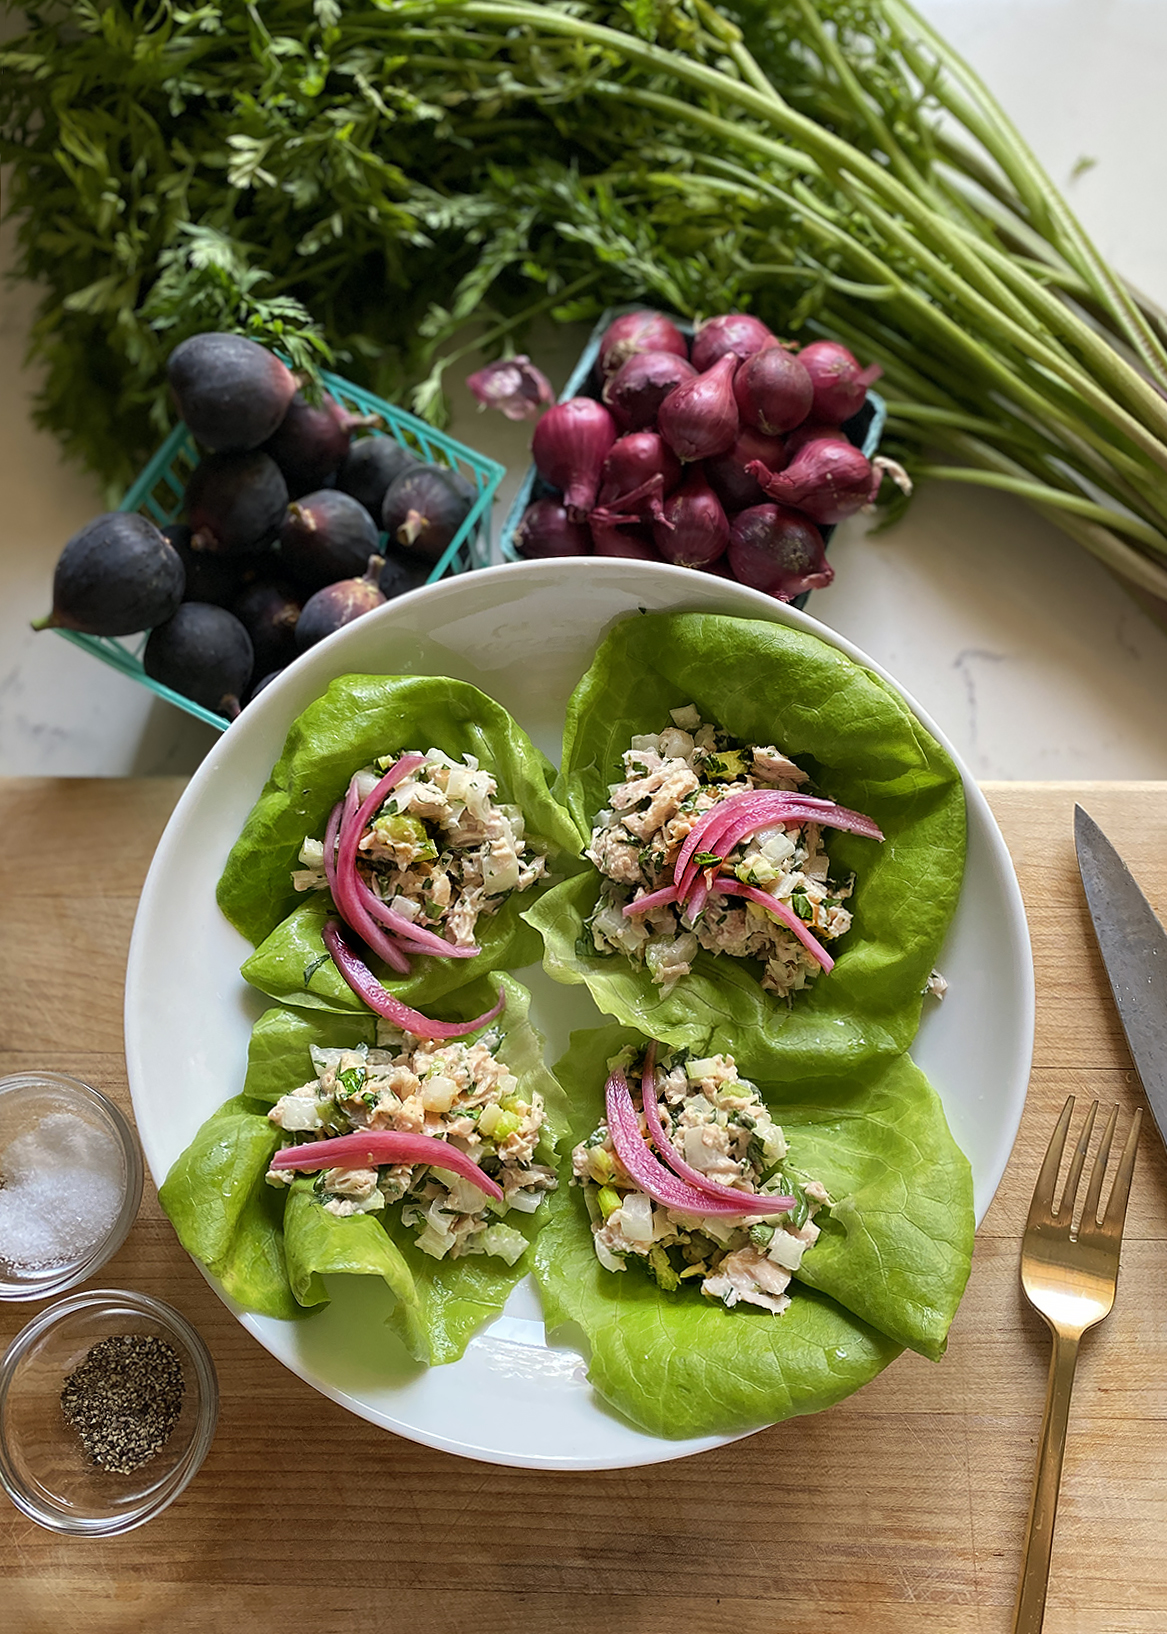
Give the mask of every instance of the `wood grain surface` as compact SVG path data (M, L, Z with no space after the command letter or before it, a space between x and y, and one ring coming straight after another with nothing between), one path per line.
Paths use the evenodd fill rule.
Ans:
M269 1631L285 1634L428 1634L626 1631L659 1634L1007 1634L1049 1353L1043 1325L1024 1303L1017 1279L1019 1240L1041 1152L1067 1092L1135 1105L1139 1094L1091 935L1073 858L1070 814L1078 798L1116 841L1161 915L1167 912L1167 784L991 784L986 790L1015 860L1030 916L1037 973L1037 1044L1028 1104L1013 1159L979 1236L970 1285L941 1364L906 1355L864 1391L825 1415L788 1422L716 1452L642 1471L561 1475L496 1468L431 1451L368 1425L315 1393L274 1361L229 1316L179 1247L149 1185L136 1229L98 1280L159 1295L181 1309L207 1337L219 1371L223 1402L216 1441L199 1477L167 1513L136 1533L102 1543L56 1538L9 1510L0 1511L0 1630L5 1634ZM61 1069L98 1085L129 1111L122 1052L122 975L137 893L180 781L0 781L0 1074L32 1067ZM1165 1634L1167 1626L1167 1164L1159 1138L1148 1129L1136 1168L1116 1311L1082 1346L1059 1517L1045 1634ZM29 1305L0 1308L0 1342L6 1343L33 1312Z

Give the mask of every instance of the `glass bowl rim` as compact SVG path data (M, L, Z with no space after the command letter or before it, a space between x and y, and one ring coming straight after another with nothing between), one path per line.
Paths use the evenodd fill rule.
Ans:
M30 1303L62 1294L101 1270L123 1244L138 1214L144 1186L144 1162L136 1132L125 1115L109 1097L87 1082L53 1070L27 1070L0 1078L0 1095L38 1086L64 1089L89 1102L109 1126L122 1154L124 1167L124 1184L119 1210L109 1231L81 1259L66 1263L55 1277L49 1275L34 1284L13 1283L0 1275L0 1301Z
M166 1508L184 1491L203 1463L213 1441L218 1418L219 1390L216 1368L205 1340L189 1321L170 1305L149 1295L128 1289L91 1289L72 1294L39 1312L18 1332L0 1359L0 1484L14 1505L27 1517L48 1530L74 1536L112 1536L140 1526ZM127 1310L154 1320L183 1344L190 1359L198 1390L197 1415L189 1445L161 1486L145 1501L118 1514L94 1518L50 1507L33 1494L15 1469L10 1454L5 1411L18 1366L37 1341L68 1318L85 1311Z

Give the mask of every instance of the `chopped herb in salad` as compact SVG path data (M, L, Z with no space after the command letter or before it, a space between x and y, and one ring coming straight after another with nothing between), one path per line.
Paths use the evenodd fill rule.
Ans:
M762 988L787 998L834 965L823 944L841 938L850 927L854 875L832 879L822 830L834 826L882 840L880 830L867 818L808 793L808 774L774 745L741 744L707 722L692 705L671 711L672 724L659 733L634 736L623 756L624 778L609 786L609 806L597 814L587 854L605 879L588 927L596 952L621 952L643 967L666 994L690 969L699 949L762 963Z
M272 1185L290 1184L304 1168L316 1170L314 1189L323 1208L340 1218L401 1205L401 1223L415 1232L417 1247L438 1260L485 1253L514 1264L528 1246L526 1236L497 1218L511 1210L532 1214L557 1183L554 1168L536 1160L546 1120L542 1096L535 1090L528 1099L498 1053L500 1035L491 1029L472 1043L421 1040L379 1022L376 1047L310 1048L316 1077L280 1098L267 1115L290 1138L274 1155L266 1177Z
M329 890L343 919L398 971L408 972L411 953L461 958L476 955L475 928L480 915L497 913L511 892L523 892L546 873L546 859L527 842L521 808L496 801L496 780L468 753L461 762L432 747L426 754L412 751L386 756L353 775L345 800L335 807L322 838L305 837L291 881L298 891Z
M591 1222L596 1256L607 1271L620 1272L636 1265L668 1292L692 1283L706 1296L731 1308L742 1302L780 1315L790 1304L787 1286L820 1233L813 1216L831 1200L816 1179L800 1176L789 1166L787 1141L752 1083L740 1077L732 1056L692 1057L684 1050L664 1055L659 1062L631 1046L609 1063L608 1115L572 1153L573 1184L582 1186ZM633 1123L616 1126L613 1091L631 1094ZM650 1118L644 1091L635 1086L655 1084L656 1115ZM650 1141L664 1160L668 1174L648 1150Z

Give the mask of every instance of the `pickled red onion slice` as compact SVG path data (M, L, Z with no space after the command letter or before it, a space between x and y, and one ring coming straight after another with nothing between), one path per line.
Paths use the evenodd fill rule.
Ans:
M352 990L375 1012L410 1034L423 1038L451 1038L462 1037L484 1026L500 1014L505 1005L505 993L500 989L498 1002L491 1010L470 1021L457 1023L434 1020L403 1004L387 991L346 944L337 921L328 920L323 927L322 938L342 977Z
M660 1113L656 1090L655 1045L653 1041L646 1054L642 1076L642 1099L646 1123L654 1144L671 1169L681 1178L716 1201L732 1201L740 1207L742 1200L757 1201L760 1194L747 1194L737 1189L711 1179L689 1164L679 1154L665 1131ZM766 1201L774 1215L786 1212L795 1206L796 1200L793 1196L767 1195Z
M756 887L744 884L734 879L721 876L716 879L710 888L712 892L744 896L775 915L783 924L787 926L821 966L825 973L829 973L834 967L835 962L792 909L772 895Z
M624 1073L618 1070L609 1076L605 1089L607 1123L616 1152L625 1170L638 1187L662 1206L695 1216L758 1217L778 1212L769 1200L762 1204L758 1197L737 1193L732 1201L718 1200L676 1175L655 1157L644 1138Z
M449 1171L469 1181L498 1202L503 1199L503 1192L496 1182L489 1178L468 1155L444 1141L431 1136L384 1130L350 1134L286 1147L276 1152L271 1163L272 1170L316 1170L333 1167L372 1167L389 1164L421 1164Z

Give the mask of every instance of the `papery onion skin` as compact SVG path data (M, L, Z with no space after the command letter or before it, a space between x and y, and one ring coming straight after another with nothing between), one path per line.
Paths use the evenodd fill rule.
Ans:
M769 497L803 512L820 525L834 524L856 513L877 497L883 471L871 463L861 451L849 443L833 439L820 438L807 443L796 453L785 470L774 474L757 461L748 467Z
M605 381L601 396L623 431L647 430L656 424L662 402L680 385L697 378L697 372L683 356L662 352L644 352L633 355Z
M727 452L703 462L707 478L729 515L764 502L765 496L756 479L747 473L746 467L751 461L761 460L769 470L778 471L785 465L787 457L783 438L769 436L748 427L740 430L735 442Z
M733 390L734 375L739 365L736 356L727 353L709 370L678 386L661 403L658 415L658 428L663 438L682 461L693 462L725 453L737 438L739 418Z
M617 425L607 408L590 398L577 397L549 409L536 427L532 440L532 454L537 471L549 483L563 491L563 503L571 520L583 522L594 505L604 459L617 437Z
M741 360L768 347L778 344L777 338L761 320L750 314L732 313L713 317L700 324L695 333L690 355L691 360L697 372L705 372L723 356L731 352Z
M653 540L662 557L668 562L688 567L706 567L725 555L731 527L720 502L699 466L691 473L682 486L664 502L662 517L653 523Z
M790 432L807 418L811 410L814 393L810 376L796 354L777 344L754 354L745 360L736 371L733 389L742 424L772 436Z
M787 602L809 590L827 587L833 580L833 570L826 559L822 536L815 524L803 514L787 506L765 503L742 511L732 519L726 558L738 581Z
M605 378L616 372L631 356L645 352L669 353L687 359L689 352L688 342L677 327L661 313L647 308L618 316L608 327L600 341L598 360L600 371Z
M572 520L563 504L554 498L543 498L532 502L526 509L514 534L514 546L524 558L531 559L587 555L591 553L591 540L586 524Z
M810 414L818 421L839 424L849 419L863 407L869 386L881 376L883 370L876 364L863 369L852 353L840 343L821 339L803 347L798 354L812 381L814 402Z

